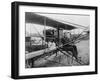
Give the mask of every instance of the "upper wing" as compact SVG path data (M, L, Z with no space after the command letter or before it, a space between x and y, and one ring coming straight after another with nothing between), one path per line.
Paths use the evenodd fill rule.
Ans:
M25 15L25 22L28 23L33 23L43 25L50 26L55 28L59 27L63 29L70 30L71 30L76 28L78 28L73 25L69 23L70 24L66 23L56 20L52 19L41 15L39 15L35 13L30 12L26 12Z

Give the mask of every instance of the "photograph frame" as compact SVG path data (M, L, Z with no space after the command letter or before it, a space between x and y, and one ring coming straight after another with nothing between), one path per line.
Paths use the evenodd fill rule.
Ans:
M97 10L98 11L96 6L89 6L73 5L55 4L43 3L39 3L23 2L12 2L11 7L11 26L12 24L11 31L11 53L12 51L11 56L11 77L14 79L21 79L34 78L38 78L49 77L53 77L66 76L81 75L97 74L98 72L97 67L98 69L98 64L97 59L98 61L97 52L98 47L97 49L98 42L97 39L97 29L98 31L97 27L98 29L97 24L98 24L97 21L98 23L97 18L97 12L98 14ZM80 72L68 73L57 73L59 74L55 73L53 74L49 74L33 75L24 75L20 76L19 73L19 39L20 41L19 36L19 29L20 31L19 24L19 6L35 6L46 7L63 8L67 9L65 8L80 9L94 10L95 12L95 71Z

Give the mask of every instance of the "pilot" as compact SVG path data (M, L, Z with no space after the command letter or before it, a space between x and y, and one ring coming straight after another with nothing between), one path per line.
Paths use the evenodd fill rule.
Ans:
M62 49L67 52L69 52L69 51L73 54L71 55L77 59L78 59L78 53L77 48L75 44L71 43L72 39L71 33L70 32L66 32L65 31L64 36L61 40L62 44L63 44L63 48Z

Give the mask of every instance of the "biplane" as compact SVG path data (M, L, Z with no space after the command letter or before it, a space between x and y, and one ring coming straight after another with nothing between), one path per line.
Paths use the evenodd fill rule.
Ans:
M25 15L25 22L28 23L33 23L37 24L42 25L44 26L43 35L42 35L37 31L39 35L39 36L42 40L42 47L39 44L35 46L34 44L32 47L32 43L30 43L35 41L31 41L31 39L32 35L28 37L25 38L26 43L27 42L29 41L29 46L34 48L35 50L35 48L39 49L33 52L31 48L31 51L28 50L28 52L26 52L25 57L26 64L31 65L29 66L34 67L34 63L37 59L42 58L43 58L51 56L55 54L55 57L59 51L60 52L66 56L67 57L73 60L79 64L84 65L85 63L79 59L76 59L71 52L72 51L68 51L68 52L63 50L62 48L66 45L69 44L73 44L78 43L82 38L86 39L84 38L88 38L89 30L86 30L87 27L82 26L77 24L67 22L55 19L50 18L45 16L34 13L28 12L26 12ZM84 31L79 34L75 37L74 38L74 39L70 41L65 44L62 45L61 43L61 39L63 36L63 30L68 30L68 31L76 29L79 29L77 28L82 28ZM48 48L48 42L51 41L55 43L56 44L55 48L49 49ZM52 27L55 29L45 29L46 26ZM85 32L85 33L83 36L82 33ZM44 44L43 42L44 40L45 42ZM47 58L45 59L48 60ZM52 62L54 62L53 60ZM59 61L58 63L60 63ZM38 48L39 47L41 48Z

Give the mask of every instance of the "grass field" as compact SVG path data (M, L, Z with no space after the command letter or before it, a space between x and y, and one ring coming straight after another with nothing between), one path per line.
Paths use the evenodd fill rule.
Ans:
M78 52L79 55L77 56L80 57L82 61L83 61L87 64L89 64L89 56L90 58L89 49L89 40L85 40L81 41L81 42L77 44Z

